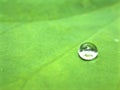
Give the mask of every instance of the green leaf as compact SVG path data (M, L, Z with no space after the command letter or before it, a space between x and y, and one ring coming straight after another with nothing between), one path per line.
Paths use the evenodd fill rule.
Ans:
M43 0L12 0L13 1L5 0L1 0L0 3L0 12L1 10L0 17L0 21L5 22L27 22L34 21L55 20L63 18L67 18L73 16L82 14L87 13L92 11L97 10L101 8L105 8L115 4L118 3L119 0L59 0L61 1L55 0L47 0L46 2Z
M120 35L119 37L120 29L120 5L119 0L80 0L82 1L76 0L72 1L66 0L56 1L58 0L49 0L45 2L42 0L36 0L32 1L26 0L27 1L19 0L18 1L12 0L14 1L0 0L0 6L2 10L0 13L0 89L3 90L71 90L69 89L78 90L120 90L119 82L120 84L120 56L119 58L120 50L119 46L120 44ZM98 47L99 55L95 60L88 62L84 61L80 59L77 53L79 47L82 43L87 41L92 42Z

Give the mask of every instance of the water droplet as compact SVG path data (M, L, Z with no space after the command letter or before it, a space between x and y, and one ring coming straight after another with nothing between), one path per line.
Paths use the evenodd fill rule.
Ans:
M98 54L98 52L97 48L93 43L87 42L85 43L83 43L80 47L78 51L79 56L84 60L92 60L96 58Z

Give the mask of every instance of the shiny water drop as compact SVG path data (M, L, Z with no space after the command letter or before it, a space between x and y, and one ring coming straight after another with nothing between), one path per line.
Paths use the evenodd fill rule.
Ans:
M79 56L84 60L92 60L96 58L98 54L98 52L97 48L93 43L87 42L85 43L83 43L80 47L78 51Z

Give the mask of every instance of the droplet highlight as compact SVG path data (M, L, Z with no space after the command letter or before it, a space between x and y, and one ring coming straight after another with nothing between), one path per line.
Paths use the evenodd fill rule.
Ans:
M83 43L80 47L78 51L79 56L84 60L93 60L98 56L98 52L97 48L93 43L87 42L85 43Z

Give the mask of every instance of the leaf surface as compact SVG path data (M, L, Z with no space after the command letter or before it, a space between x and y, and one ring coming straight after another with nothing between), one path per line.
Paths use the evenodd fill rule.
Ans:
M24 0L18 1L1 1L3 6L4 6L2 12L0 12L2 18L0 18L0 89L3 90L60 90L68 90L72 89L79 90L97 90L95 89L102 90L119 90L120 76L120 67L119 63L120 63L119 59L120 49L119 47L120 43L120 35L119 37L120 29L120 5L119 0L111 0L110 2L107 0L80 0L82 1L76 0L72 1L64 0L59 1L53 0L46 2L42 0L28 1L29 0L23 1ZM99 55L94 61L88 62L81 60L78 56L77 52L79 47L82 43L87 41L92 42L98 47ZM30 9L31 13L25 11L29 11ZM21 9L20 13L18 9ZM77 5L80 3L81 6ZM29 7L27 6L32 5ZM61 9L61 11L58 10Z

